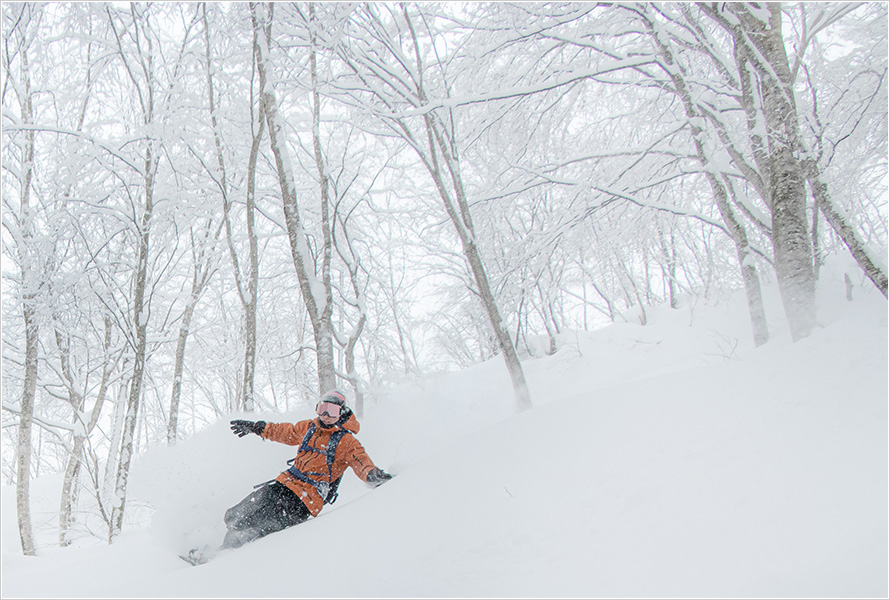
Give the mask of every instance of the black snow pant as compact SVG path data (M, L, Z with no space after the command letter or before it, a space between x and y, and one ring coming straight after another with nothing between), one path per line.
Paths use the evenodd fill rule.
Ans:
M278 481L263 485L236 505L226 511L224 521L228 529L221 548L236 548L244 544L264 536L308 520L311 514L298 495Z

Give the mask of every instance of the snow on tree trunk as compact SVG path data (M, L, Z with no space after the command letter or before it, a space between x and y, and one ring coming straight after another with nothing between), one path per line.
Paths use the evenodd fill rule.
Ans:
M247 297L242 303L245 316L245 349L242 386L242 408L247 411L253 411L255 407L255 394L254 390L257 337L257 318L259 266L257 234L255 228L255 176L260 144L264 130L264 122L262 113L259 117L257 132L252 141L248 165L248 175L246 205L246 227L248 239L249 256Z
M747 4L729 3L725 10L735 18L731 21L722 21L734 38L738 73L743 86L743 104L749 117L749 132L761 172L767 182L768 202L772 216L772 235L775 268L781 296L793 340L799 340L810 335L815 325L815 278L806 211L805 175L801 160L801 146L798 119L790 69L782 35L782 7L780 3L769 3L761 7Z
M806 161L808 180L818 209L826 218L834 230L844 242L863 271L887 299L888 295L888 279L887 275L858 237L856 233L840 210L835 207L830 198L827 184L823 183L819 176L818 168L813 160Z
M230 209L231 203L220 129L218 121L211 53L210 32L207 16L206 4L201 4L204 32L206 76L209 112L219 172L217 181L221 192L223 203L223 221L236 286L244 315L244 359L240 398L238 404L241 410L254 411L254 380L256 348L256 318L258 279L258 259L256 234L254 230L254 214L255 174L260 142L263 134L264 120L261 112L257 121L251 114L251 129L258 123L258 129L253 134L248 164L246 200L246 213L249 256L247 291L245 291L236 250L234 246L230 218ZM254 53L256 45L254 36Z
M200 292L193 287L189 300L183 314L178 336L174 362L173 378L170 407L168 418L167 435L168 446L176 443L182 379L184 368L185 349L189 333L189 329L194 311Z
M26 331L25 376L20 406L17 441L16 507L22 551L26 555L35 555L36 551L31 524L30 505L31 430L36 392L38 348L38 336L39 330L33 308L29 304L32 300L24 299L23 313Z
M769 28L765 33L762 46L764 58L768 61L762 72L764 107L768 129L772 226L776 269L781 293L793 339L798 340L809 335L815 326L815 279L806 212L806 198L805 179L800 159L801 148L796 108L790 70L782 36L782 19L781 4L768 4L770 13Z
M85 439L83 435L75 434L64 475L59 514L59 545L64 547L69 545L68 533L73 522L73 508L77 500L78 479L82 463L82 456Z
M91 412L89 422L83 423L83 414L76 415L74 441L66 469L61 502L59 520L60 524L59 541L61 546L69 546L68 532L73 521L72 512L77 503L78 491L78 479L83 463L83 455L85 443L90 433L97 426L106 397L110 376L117 363L117 359L113 359L110 353L111 347L111 335L113 324L111 318L107 313L104 318L105 330L104 344L105 356L100 384L95 403ZM95 473L96 482L98 485L98 473Z
M85 400L83 396L77 389L71 369L70 343L57 327L54 332L57 346L59 350L60 369L68 391L68 401L72 409L73 417L72 427L73 433L73 440L63 480L59 520L59 541L62 546L68 545L67 532L71 524L72 514L72 506L76 501L79 485L79 477L84 439L83 409Z
M124 418L120 456L116 475L109 533L109 543L121 532L124 516L130 467L135 445L135 436L138 418L146 359L147 333L149 306L145 299L149 252L150 227L153 208L154 175L158 160L153 141L149 140L147 144L144 166L144 205L139 229L141 234L139 239L133 297L132 329L135 333L135 344L132 373ZM152 122L149 114L148 123Z
M449 153L447 144L441 133L437 128L432 116L428 114L424 116L430 143L431 161L428 165L447 213L461 242L464 255L470 267L482 303L501 351L513 385L517 411L526 410L532 406L531 396L517 352L501 316L499 307L490 286L489 279L476 243L471 214L465 195L459 173L457 160ZM436 144L441 152L446 166L451 176L455 198L452 198L448 188L442 177L436 156Z
M328 279L329 273L323 269L324 282L318 280L300 216L295 187L293 170L286 139L285 126L276 99L271 61L269 50L271 42L271 17L262 3L250 3L256 33L256 60L260 83L263 110L265 114L281 192L283 209L291 253L308 317L312 326L315 344L319 393L333 388L337 385L333 357L333 334L331 322L331 292Z
M32 130L25 134L23 149L24 158L21 167L21 180L20 210L18 226L17 248L20 271L21 301L25 332L24 380L20 402L17 432L16 505L18 526L22 550L25 555L36 555L36 550L32 527L30 508L30 478L32 451L32 424L36 395L38 368L39 325L36 306L40 283L39 262L33 254L31 246L33 235L33 217L30 204L30 191L33 175L35 136ZM30 124L33 120L32 94L30 80L27 44L23 43L20 49L22 87L20 99L22 123ZM21 11L29 10L26 6Z
M760 346L768 341L769 335L759 276L751 252L745 228L736 217L728 198L726 187L718 178L718 173L705 148L704 138L705 132L698 124L704 122L694 103L684 77L682 68L675 59L670 49L660 36L653 20L647 14L644 21L665 63L665 71L672 80L675 91L682 101L689 122L697 157L703 168L714 199L728 232L736 247L738 262L743 277L755 345Z

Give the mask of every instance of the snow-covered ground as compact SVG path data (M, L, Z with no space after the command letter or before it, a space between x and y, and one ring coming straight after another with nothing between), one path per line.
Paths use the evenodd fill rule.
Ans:
M842 279L825 273L820 283L819 326L811 338L791 344L773 288L767 290L772 341L753 349L742 298L725 298L711 306L649 310L647 326L623 322L595 332L566 335L557 355L524 362L536 407L516 416L506 372L501 359L378 392L363 421L359 438L377 464L398 476L382 487L371 491L347 473L338 502L316 519L222 555L200 568L188 566L175 556L195 544L221 541L223 511L282 469L294 450L249 436L241 440L230 434L226 419L173 448L157 448L138 458L131 480L132 523L112 546L86 536L66 550L50 546L60 483L47 477L34 482L33 510L43 546L38 557L23 557L18 546L13 488L3 487L2 597L887 597L888 593L888 341L887 301L868 285L856 288L854 302L845 301ZM299 414L256 416L274 422L311 417L309 410Z

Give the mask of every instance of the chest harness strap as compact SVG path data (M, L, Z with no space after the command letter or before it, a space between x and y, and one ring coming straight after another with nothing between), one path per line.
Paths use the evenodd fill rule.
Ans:
M304 452L312 452L325 455L327 468L327 481L314 479L314 477L325 477L325 472L311 472L305 473L296 468L294 464L295 459L288 460L289 467L287 472L297 479L315 487L325 504L333 504L338 496L337 489L342 477L333 482L332 467L336 453L336 449L342 438L351 432L341 428L332 433L325 449L320 449L308 444L316 431L316 423L311 423L307 432L304 437L298 450L298 455Z

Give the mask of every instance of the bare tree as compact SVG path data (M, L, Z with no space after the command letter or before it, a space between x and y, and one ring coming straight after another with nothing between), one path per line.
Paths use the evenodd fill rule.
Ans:
M33 247L35 209L31 204L31 189L34 170L35 146L35 130L26 130L23 134L19 175L19 203L13 235L16 240L17 259L20 275L19 283L25 340L23 388L19 402L17 436L16 505L19 535L24 555L36 555L36 548L32 528L30 508L30 487L32 448L32 429L38 374L38 347L40 328L37 307L42 277L40 271L41 263ZM32 31L41 15L34 13L34 4L23 3L14 14L4 12L4 19L14 19L12 24L4 23L4 30L9 31L16 43L11 48L9 44L4 45L4 60L8 77L16 77L15 89L20 109L21 124L27 127L34 121L29 59L29 47L33 36Z
M245 283L233 238L233 230L231 222L231 209L232 203L223 149L222 136L215 97L214 69L211 54L210 30L206 10L206 3L201 3L201 10L204 33L207 93L209 110L217 161L217 171L212 176L219 189L223 202L223 219L236 287L244 315L244 357L239 405L242 410L253 411L255 406L254 391L257 337L256 323L259 265L257 235L255 225L255 205L256 169L264 127L264 116L260 105L258 115L253 115L253 103L251 103L251 146L247 167L246 212L246 233L248 241L248 263ZM256 62L256 56L251 61L251 83ZM251 49L256 54L256 41ZM258 34L253 30L254 40Z
M256 60L259 77L263 112L266 118L272 151L275 159L291 253L298 278L304 304L312 326L314 336L319 392L330 389L337 385L333 357L333 336L331 320L333 305L330 279L331 241L328 218L322 219L323 241L321 252L321 279L317 276L298 205L292 162L286 140L286 127L276 99L270 52L271 44L272 4L250 3L256 41ZM322 210L327 218L328 205L322 197Z
M107 7L108 20L117 45L117 52L136 94L143 127L147 130L142 146L141 186L142 200L136 223L138 235L135 271L133 275L131 321L133 360L123 424L120 455L115 478L115 489L109 527L109 543L120 533L124 518L130 468L134 448L147 356L147 340L150 315L150 301L146 295L149 263L151 259L149 246L155 202L154 197L157 171L163 154L161 147L162 141L151 128L163 118L164 107L161 101L161 84L155 71L155 62L158 50L154 48L156 34L152 29L150 7L132 4L130 8L129 20L118 23L118 17ZM183 41L172 70L170 86L176 81L192 26L197 22L197 12L183 34Z
M805 174L800 159L802 148L791 71L782 33L782 7L780 3L761 5L750 3L728 3L721 6L700 4L703 9L732 35L738 79L742 90L742 105L746 112L754 157L767 191L767 198L772 217L771 228L776 271L780 291L791 331L792 339L797 340L808 336L815 325L815 278L806 212Z
M208 219L203 230L197 233L197 241L195 232L191 231L191 242L193 271L191 281L191 289L182 314L177 341L174 361L173 380L167 430L167 441L170 445L174 444L177 438L177 433L182 380L185 361L185 349L193 316L199 300L208 282L215 271L215 260L212 249L220 233L222 222L216 224L214 236L214 223L212 219Z
M640 16L651 35L652 39L663 62L662 67L672 82L674 90L682 102L689 125L697 157L702 166L716 204L724 221L727 230L735 245L747 296L749 312L755 345L759 346L767 342L769 336L759 277L751 252L745 227L735 214L727 193L728 184L720 179L705 148L705 133L700 123L706 122L702 115L697 109L686 82L684 68L675 58L671 50L659 32L653 17L650 13L651 8L647 6L640 10Z
M380 105L371 108L388 123L393 133L405 140L418 156L432 179L447 214L461 243L463 253L476 285L476 292L488 318L512 381L518 411L531 407L531 397L518 356L492 290L475 234L472 216L462 177L454 117L450 109L435 110L430 107L425 84L426 67L412 18L404 4L400 15L392 13L393 25L400 19L399 28L404 27L402 33L410 40L413 57L401 54L400 45L390 34L376 13L377 7L366 6L361 9L362 18L366 20L363 26L368 39L377 41L380 47L373 51L384 53L381 57L371 52L363 52L355 46L341 46L340 56ZM417 128L400 112L403 105L418 110L422 126ZM444 79L446 74L440 63L438 75ZM381 64L387 57L393 61L393 65ZM440 82L447 89L448 82Z
M79 399L80 410L75 411L75 423L73 441L64 476L59 518L59 543L63 546L70 544L68 534L73 522L73 510L77 503L79 483L78 479L82 470L87 442L90 434L97 426L107 396L111 377L126 347L122 347L116 353L112 346L112 334L114 326L111 317L106 313L104 319L104 350L102 368L99 386L93 406L89 413L89 418L84 421L83 398Z

